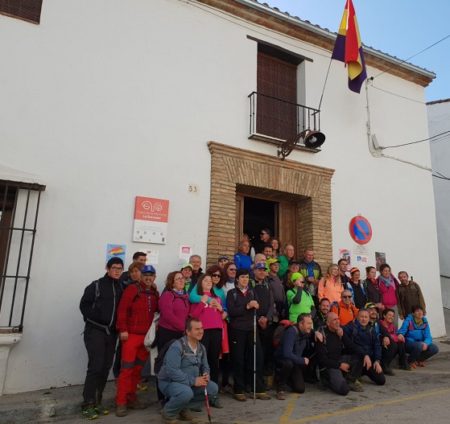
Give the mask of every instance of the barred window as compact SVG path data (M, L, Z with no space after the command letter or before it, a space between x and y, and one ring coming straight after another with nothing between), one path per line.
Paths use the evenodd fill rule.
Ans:
M0 180L0 329L13 329L17 331L22 331L28 290L38 215L41 192L46 188L37 184L24 183Z
M0 0L0 13L9 16L18 18L30 22L38 24L40 23L40 19L42 4L42 0Z

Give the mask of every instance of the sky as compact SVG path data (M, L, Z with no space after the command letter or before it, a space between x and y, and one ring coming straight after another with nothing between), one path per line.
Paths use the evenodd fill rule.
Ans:
M366 45L404 60L410 57L450 34L450 0L353 0L360 31L362 42ZM259 0L299 18L336 32L341 20L346 0ZM450 98L450 37L444 41L408 61L436 73L436 78L426 89L426 101L430 101Z

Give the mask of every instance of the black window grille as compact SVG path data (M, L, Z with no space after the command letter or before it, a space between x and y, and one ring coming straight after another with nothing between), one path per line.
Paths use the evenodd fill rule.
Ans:
M16 331L22 331L31 270L41 192L46 189L43 185L0 180L0 329L12 329Z
M0 0L0 13L9 16L21 19L32 23L39 24L40 20L42 5L42 0Z

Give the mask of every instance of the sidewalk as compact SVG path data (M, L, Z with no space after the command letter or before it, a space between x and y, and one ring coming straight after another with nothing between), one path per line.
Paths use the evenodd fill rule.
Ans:
M0 424L39 423L57 422L79 418L76 422L88 422L81 418L81 400L82 386L70 386L62 388L43 390L4 396L0 397ZM437 355L436 360L432 359L430 363L435 372L448 366L450 355L450 338L435 339L441 352ZM106 387L104 397L106 406L111 408L111 413L106 421L106 417L94 422L116 421L114 416L113 401L115 393L115 382L109 382ZM266 402L258 401L258 409L268 410L263 418L269 422L279 421L277 417L269 418L273 414L277 414L277 409L283 405L279 401L274 400ZM251 411L243 405L224 397L224 404L228 410L228 403L236 412L242 410L241 419L250 422L257 418L249 415ZM149 404L156 403L156 395L153 382L149 382L149 392L141 392L140 399ZM413 373L402 374L397 377L394 377L396 384L408 386L408 381ZM445 310L446 329L450 330L450 310ZM146 410L148 415L153 408L152 415L156 415L156 406ZM223 415L222 411L214 410L217 415ZM405 381L401 381L403 375L409 375ZM415 370L413 375L420 377ZM122 423L125 419L116 419ZM125 421L130 422L127 417ZM331 399L336 398L331 395Z

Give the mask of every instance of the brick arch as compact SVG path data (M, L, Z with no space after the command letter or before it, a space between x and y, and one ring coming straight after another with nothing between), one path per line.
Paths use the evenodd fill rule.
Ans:
M237 186L253 187L279 193L290 199L298 197L297 210L297 244L299 252L307 247L312 247L316 253L316 261L325 264L331 263L332 259L331 191L331 180L334 170L288 160L282 161L276 157L228 146L214 142L209 142L208 146L211 154L211 184L207 255L208 264L214 263L220 253L232 256L235 252L237 243L235 231L236 219L236 190Z

